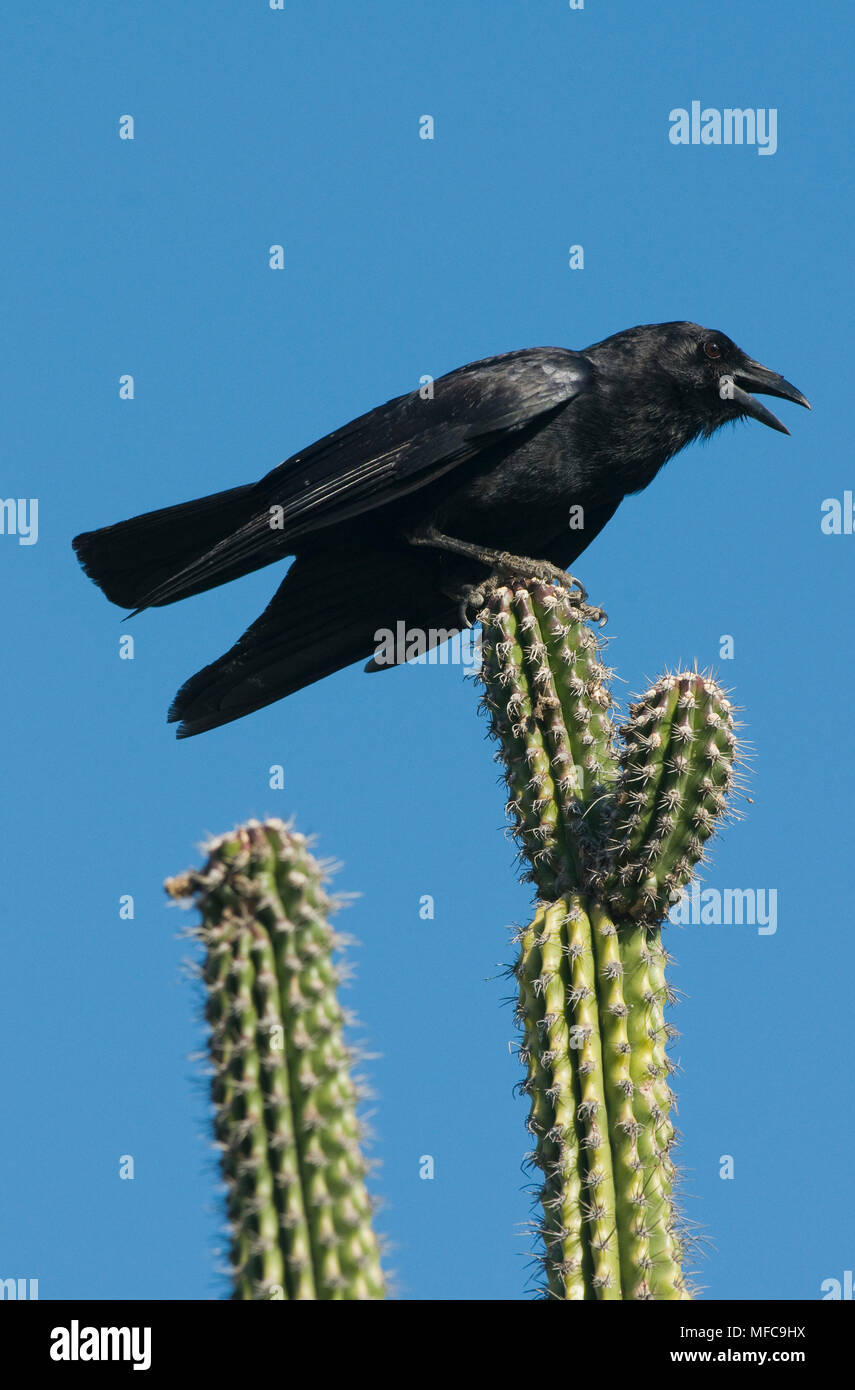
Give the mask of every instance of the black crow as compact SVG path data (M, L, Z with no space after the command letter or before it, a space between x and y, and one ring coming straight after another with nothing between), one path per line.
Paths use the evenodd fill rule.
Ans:
M482 600L486 580L534 576L583 589L566 571L610 519L624 496L645 488L665 462L698 436L708 436L724 423L747 415L787 434L787 429L750 391L809 406L804 396L784 378L745 355L726 335L684 321L630 328L582 351L546 347L508 352L461 367L421 389L391 400L295 454L260 480L76 536L73 544L85 570L113 603L137 610L172 603L291 556L296 557L267 608L229 652L185 682L168 713L181 738L209 730L261 708L377 650L378 633L404 630L424 633L424 648L445 638Z

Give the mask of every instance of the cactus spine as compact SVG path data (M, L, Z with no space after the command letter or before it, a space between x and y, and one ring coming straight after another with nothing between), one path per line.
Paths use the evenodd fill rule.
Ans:
M360 1152L356 1087L351 1074L352 1056L343 1039L344 1014L335 995L340 976L332 955L341 942L327 921L335 905L324 889L325 869L309 852L306 838L277 820L253 821L206 844L207 864L166 882L171 897L193 901L202 916L195 933L205 947L202 976L206 987L215 1136L221 1152L231 1233L233 1298L249 1300L368 1300L384 1298L384 1283L365 1182L366 1163Z
M732 708L715 681L696 670L664 676L631 707L629 721L618 731L600 639L568 591L527 580L492 592L482 613L484 702L504 767L515 834L538 898L534 921L518 935L518 1007L535 1164L541 1171L544 1295L564 1299L679 1299L691 1296L682 1270L683 1246L675 1203L673 1096L669 1083L666 962L660 923L704 857L704 846L727 809L737 755Z

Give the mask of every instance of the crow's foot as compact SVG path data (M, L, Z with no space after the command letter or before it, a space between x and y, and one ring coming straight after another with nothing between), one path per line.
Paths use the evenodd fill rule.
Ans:
M586 589L578 579L551 562L517 555L449 537L432 529L408 536L409 543L445 551L474 559L494 571L487 580L477 585L464 585L451 596L460 601L459 616L463 626L471 627L469 609L480 610L490 594L509 580L525 581L534 578L557 585L566 590L584 619L604 625L608 617L601 609L588 605Z

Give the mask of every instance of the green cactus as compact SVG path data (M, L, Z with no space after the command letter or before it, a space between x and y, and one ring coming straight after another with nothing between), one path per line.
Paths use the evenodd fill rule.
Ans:
M244 1300L371 1300L384 1298L384 1284L365 1181L366 1163L360 1152L356 1086L351 1075L352 1056L343 1039L344 1015L335 994L340 975L332 954L342 943L327 921L336 904L324 890L325 868L309 853L307 839L276 819L261 824L253 821L206 844L207 864L166 882L171 897L194 902L203 919L194 933L206 948L202 973L206 988L215 1137L221 1151L231 1233L232 1297Z
M568 592L532 579L492 592L481 615L484 701L509 790L508 812L538 900L534 921L519 934L519 954L514 970L519 986L518 1015L535 1147L531 1160L541 1171L543 1294L563 1299L678 1299L691 1297L683 1267L684 1241L675 1201L673 1095L669 1083L666 956L661 940L661 921L704 857L704 845L727 810L738 755L731 704L712 678L695 670L664 676L631 707L629 721L618 731L599 634L585 620L601 616Z
M613 838L613 857L604 890L616 912L635 918L661 918L690 879L717 822L727 808L727 794L733 783L735 743L731 706L716 684L697 672L663 676L630 711L631 718L622 731L624 739Z

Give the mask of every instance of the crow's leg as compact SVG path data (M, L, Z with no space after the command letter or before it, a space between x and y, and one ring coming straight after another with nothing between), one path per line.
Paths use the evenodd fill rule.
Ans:
M600 609L587 606L587 592L579 580L552 562L516 555L447 536L433 528L408 535L409 544L425 546L476 560L493 571L492 580L480 585L465 585L453 596L460 599L460 619L469 627L468 609L476 603L483 605L487 591L495 587L498 576L520 579L534 577L557 585L569 591L585 616L597 621L605 621L605 616Z
M579 598L584 602L587 598L587 593L580 581L566 571L546 560L538 560L483 546L444 535L433 528L410 534L406 537L409 543L445 551L473 559L499 573L508 577L521 578L535 577L578 592Z

